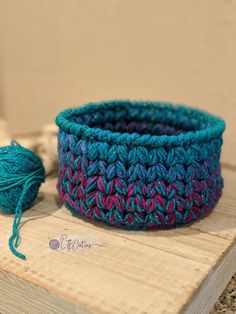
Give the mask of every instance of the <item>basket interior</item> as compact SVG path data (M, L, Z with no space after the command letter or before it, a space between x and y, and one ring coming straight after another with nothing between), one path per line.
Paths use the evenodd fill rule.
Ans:
M209 125L209 121L202 112L197 112L190 108L169 106L159 106L161 107L149 106L137 107L121 106L118 105L111 108L96 107L98 109L82 113L81 112L77 115L72 115L69 119L71 122L82 125L86 125L91 128L95 128L103 130L108 130L113 132L126 133L137 133L141 135L149 134L152 135L177 135L179 134L203 129Z

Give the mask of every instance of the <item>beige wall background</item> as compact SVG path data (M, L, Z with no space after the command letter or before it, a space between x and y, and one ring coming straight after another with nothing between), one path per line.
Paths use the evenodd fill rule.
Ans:
M167 100L197 106L224 117L227 121L229 131L226 137L231 146L236 144L236 84L236 0L230 0L86 0L17 0L0 0L0 101L2 109L13 133L24 133L38 131L43 124L53 122L57 113L67 107L78 105L91 101L118 98Z

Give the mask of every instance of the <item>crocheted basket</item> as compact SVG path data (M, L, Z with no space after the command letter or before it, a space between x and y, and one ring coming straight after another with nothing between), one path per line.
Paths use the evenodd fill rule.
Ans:
M221 195L223 184L221 174L220 157L222 142L222 135L226 125L223 120L206 112L180 105L175 106L169 103L146 101L112 100L100 103L91 103L81 108L74 108L66 110L57 116L56 122L59 127L58 137L59 169L58 190L61 198L69 209L86 217L104 222L113 226L131 229L164 228L174 227L189 223L209 213L214 207Z

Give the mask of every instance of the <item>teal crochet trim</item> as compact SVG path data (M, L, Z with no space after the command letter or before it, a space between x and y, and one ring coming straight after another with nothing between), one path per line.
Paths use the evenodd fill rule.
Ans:
M146 101L114 100L95 103L89 103L83 107L70 108L59 114L56 118L57 125L66 132L80 136L86 139L112 143L117 144L138 146L136 145L155 147L190 144L209 140L222 134L225 129L225 124L224 120L199 109L194 108L183 105L175 105L171 103L162 102ZM111 119L111 121L118 121L129 117L129 119L145 121L147 119L151 124L157 121L163 124L167 124L171 123L186 129L188 131L175 135L154 135L148 134L142 135L135 133L131 134L127 133L114 132L107 130L96 128L92 128L85 124L81 123L75 123L73 117L86 115L88 114L92 115L94 120L99 120Z
M166 228L175 227L192 222L206 215L213 209L221 195L223 186L220 161L222 141L222 135L226 125L222 119L201 110L181 105L174 105L169 103L148 101L113 100L97 103L90 103L82 107L68 109L58 115L56 122L59 127L58 140L59 166L58 191L61 198L70 210L88 218L101 221L113 226L129 229Z
M17 144L14 140L10 146L0 148L0 209L5 213L15 213L13 225L12 234L9 240L9 247L13 254L22 259L26 258L24 254L20 253L16 249L19 245L19 228L21 220L22 211L30 207L37 195L39 187L45 178L45 171L41 159L34 153Z

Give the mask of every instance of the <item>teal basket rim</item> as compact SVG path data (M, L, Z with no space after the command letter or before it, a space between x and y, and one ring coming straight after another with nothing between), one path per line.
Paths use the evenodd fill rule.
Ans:
M118 99L116 100L111 100L99 102L88 103L81 107L76 107L67 109L60 113L56 118L56 123L60 129L70 134L73 134L81 137L86 140L105 142L119 145L146 146L154 147L169 146L177 146L202 142L206 142L221 135L225 129L225 123L223 119L207 112L196 108L169 102L155 101L142 101L122 100ZM93 113L97 111L107 109L120 110L125 108L129 109L136 108L144 108L152 110L165 109L176 110L176 111L180 110L184 113L192 113L195 117L199 118L199 123L202 117L207 121L207 125L202 129L193 131L189 131L176 135L155 135L147 134L143 135L136 133L127 133L113 132L109 130L105 130L91 127L73 122L69 120L72 116L89 113Z

